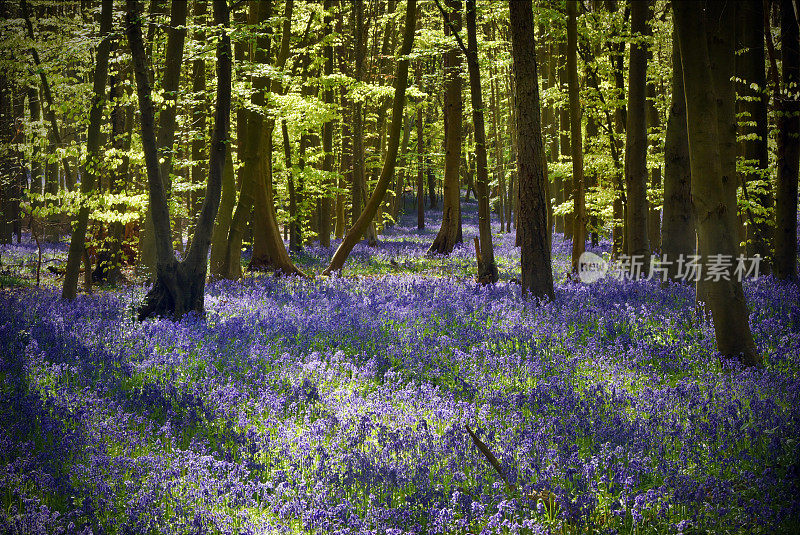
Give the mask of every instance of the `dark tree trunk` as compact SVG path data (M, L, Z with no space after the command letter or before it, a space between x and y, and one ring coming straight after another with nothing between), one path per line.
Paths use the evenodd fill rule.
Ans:
M417 192L416 196L417 206L417 224L419 230L425 228L424 200L424 116L422 103L417 103ZM421 88L422 84L422 69L418 62L416 72L417 83Z
M764 20L763 0L745 0L737 3L736 30L736 76L739 81L737 104L737 113L742 140L739 145L739 155L743 158L747 170L740 174L745 200L762 208L765 212L755 210L749 206L745 210L747 223L746 257L758 255L762 256L761 272L770 273L774 230L767 214L774 206L771 184L769 177L768 126L767 111L768 99L765 65L764 26L760 21Z
M97 48L95 69L93 76L93 92L87 137L87 155L86 164L82 176L80 191L83 202L79 210L78 217L72 233L62 290L62 299L72 299L76 298L80 264L84 256L84 248L90 208L85 202L85 197L91 194L96 186L99 174L101 139L101 127L106 90L108 69L108 63L111 46L110 34L113 16L113 0L104 0L102 4L100 31L101 40Z
M512 52L515 81L515 98L517 134L517 175L519 179L519 195L520 199L518 232L521 249L521 277L523 291L529 291L536 297L553 297L553 283L549 237L550 231L547 220L548 196L548 186L540 120L540 108L532 8L530 3L509 0Z
M170 17L170 24L167 34L167 39L162 86L164 102L164 109L160 112L156 143L159 151L160 175L163 181L167 200L171 195L171 179L173 152L177 113L177 102L184 45L185 41L188 1L171 2ZM154 221L150 218L150 210L146 214L140 238L140 256L137 267L152 275L158 260L155 241Z
M320 245L324 247L330 247L332 200L331 195L328 191L334 186L332 180L326 180L326 191L319 202L319 235ZM334 169L333 138L333 120L324 123L322 133L323 157L322 168L325 173L332 173ZM334 0L325 0L323 6L325 10L324 23L329 36L334 34L332 8ZM334 57L332 45L328 41L324 48L325 63L324 72L326 76L331 76L333 72ZM329 106L334 104L334 93L332 87L324 90L324 100Z
M141 116L141 134L147 172L150 207L156 239L157 263L155 282L138 310L139 320L152 316L165 316L179 318L188 312L203 313L207 260L213 226L221 195L223 168L227 150L231 99L231 73L232 53L228 34L229 16L226 0L213 0L214 24L222 30L217 47L217 95L214 127L210 151L209 174L206 192L193 239L184 260L178 263L171 246L171 231L165 186L160 175L158 148L155 135L153 103L145 50L141 34L141 8L137 0L128 0L127 21L127 34L132 54Z
M459 169L461 152L463 103L462 99L461 58L459 50L455 46L444 53L445 80L444 85L444 126L445 148L444 187L442 222L438 233L429 249L427 254L450 254L456 244L462 241L460 230L460 192ZM461 30L461 0L449 0L445 3L451 10L444 22L445 35L450 35Z
M779 112L777 122L777 161L776 221L774 271L775 276L784 280L797 280L797 214L798 192L798 171L800 163L800 101L795 97L800 83L800 46L798 38L798 25L795 18L792 0L780 0L781 8L781 30L782 92L776 100L776 106Z
M577 68L577 0L568 0L567 5L568 17L567 32L568 36L567 57L567 71L569 98L570 124L570 137L572 154L573 188L574 201L573 206L573 224L572 269L573 273L577 273L579 260L585 249L586 220L583 160L583 152L581 110Z
M661 233L662 254L668 263L668 274L671 279L677 280L679 266L677 261L682 254L684 258L694 254L696 241L694 218L691 201L691 177L686 115L686 107L680 51L677 35L673 29L672 62L673 66L672 97L667 123L665 138L665 155L663 222Z
M206 66L204 58L200 57L193 61L192 70L192 89L196 103L192 106L192 125L194 132L191 147L191 183L198 188L207 175L205 150L207 145L206 136L206 116L208 112L206 97ZM193 23L199 27L195 33L195 40L200 43L204 43L206 39L206 33L203 27L206 23L207 11L207 0L195 0L193 14ZM189 209L188 214L190 219L194 219L201 206L202 200L199 190L193 190L190 195Z
M720 253L734 259L738 251L736 211L727 205L720 154L720 146L717 128L717 98L707 43L707 36L702 3L686 0L673 0L674 20L680 46L686 102L692 181L692 200L697 222L698 249L703 258ZM738 358L744 365L757 365L762 362L756 351L749 324L749 313L740 281L731 276L730 280L708 281L706 291L706 302L712 314L718 350L725 357Z
M646 77L647 71L647 45L640 42L633 42L630 48L630 64L628 90L628 100L625 154L625 179L627 196L626 241L626 254L643 261L642 272L645 276L649 273L650 255L650 246L648 238L647 165ZM649 8L647 2L632 2L631 7L631 33L643 36L649 35L650 31L648 23Z
M406 56L411 52L414 37L416 8L416 0L408 0L406 10L406 24L395 79L395 92L392 110L392 119L389 135L387 151L382 170L374 191L362 213L354 225L348 232L332 259L327 268L323 271L323 275L329 275L333 272L341 270L347 257L373 220L383 200L394 172L399 148L401 126L403 121L406 87L408 83L408 67L409 61Z

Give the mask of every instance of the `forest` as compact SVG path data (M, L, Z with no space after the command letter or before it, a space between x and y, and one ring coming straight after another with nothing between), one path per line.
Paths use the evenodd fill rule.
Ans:
M0 532L11 534L611 534L800 533L800 281L798 277L798 176L800 172L800 2L791 0L0 0Z

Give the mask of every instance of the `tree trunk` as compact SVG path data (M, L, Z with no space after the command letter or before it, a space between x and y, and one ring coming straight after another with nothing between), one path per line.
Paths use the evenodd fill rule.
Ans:
M395 79L395 92L392 110L392 119L386 156L382 170L374 191L362 213L354 225L348 232L332 259L328 267L323 271L323 275L329 275L333 272L341 270L347 257L361 237L374 217L385 195L395 168L399 145L400 132L402 124L406 89L408 82L408 65L409 61L406 56L411 52L414 37L415 25L416 0L407 0L406 23Z
M661 249L661 211L653 206L655 205L650 205L648 220L648 238L653 254L658 254ZM648 98L647 103L647 113L646 118L649 129L653 129L656 133L660 127L660 119L658 111L655 105L656 93L656 89L655 84L650 83L647 87ZM651 188L656 190L660 188L662 184L661 167L657 166L650 171L650 180ZM655 154L660 151L660 143L654 136L649 143L650 151Z
M682 256L686 259L695 252L695 225L691 201L691 176L686 116L686 104L679 44L677 35L673 28L672 51L673 77L672 84L672 100L670 105L665 137L665 163L664 186L663 223L661 231L662 254L667 264L669 277L674 280L678 280L678 259Z
M740 118L741 140L738 154L743 158L746 170L740 174L740 178L746 203L747 232L746 241L746 257L762 256L761 271L769 274L771 267L771 249L774 233L768 214L774 206L769 170L767 105L769 100L765 70L764 25L764 10L762 0L746 0L737 3L736 24L736 77L739 82L737 104L737 114Z
M797 280L797 214L798 192L798 171L800 163L800 101L796 96L800 82L800 46L798 39L798 25L795 18L792 0L781 0L781 28L782 92L776 100L776 107L779 112L777 122L777 165L776 218L774 273L777 278L785 280Z
M444 188L442 222L437 235L427 252L429 254L450 254L456 243L462 243L460 220L460 190L459 169L461 153L463 103L462 99L461 58L459 50L454 46L444 54L444 108L443 112L445 145ZM444 23L445 35L450 35L461 30L461 0L448 0L445 4L451 11Z
M522 289L537 297L553 297L553 282L550 245L550 230L547 219L548 197L548 185L540 119L540 108L532 8L530 3L509 0L512 52L515 81L515 97L517 136L517 174L519 181L519 222L518 231L521 249L521 273Z
M332 198L329 192L334 185L333 181L326 178L325 186L326 190L319 202L319 240L322 247L330 247L331 223ZM329 173L333 173L334 162L333 145L333 120L324 123L322 133L323 157L322 168L327 177ZM332 9L334 0L325 0L323 6L325 10L324 23L329 37L334 34ZM328 41L324 48L325 63L324 72L326 76L332 76L334 58L332 45ZM324 101L329 105L334 105L334 95L332 87L324 90Z
M572 152L573 190L574 201L573 218L572 271L577 274L579 259L585 250L586 226L586 220L583 160L583 145L582 140L580 96L578 84L577 63L577 0L568 0L567 5L568 17L567 32L568 36L567 57L567 72L569 97L570 125L570 139Z
M738 251L736 235L736 211L726 203L718 133L717 98L707 43L707 34L703 12L703 4L689 0L673 0L673 13L680 47L685 91L692 180L692 200L697 222L699 252L704 259L719 254L735 258ZM756 351L749 324L749 314L740 281L734 276L729 280L707 281L707 304L712 313L718 350L723 356L737 358L746 365L756 365L762 362Z
M192 90L196 102L192 108L192 125L194 132L191 145L191 183L198 188L207 175L205 149L207 145L206 136L206 117L208 110L206 95L206 66L204 58L200 57L193 61L192 72ZM195 0L193 14L193 23L199 27L195 33L195 40L200 43L204 43L206 39L206 33L203 27L206 23L207 11L207 2L203 0ZM190 200L188 214L190 219L194 219L201 206L202 200L199 190L193 190L189 196Z
M569 100L566 104L562 103L559 109L560 158L563 163L573 156L570 144L570 123ZM563 39L559 44L559 56L563 59L559 62L558 75L561 94L568 94L567 57L567 42ZM561 192L557 202L562 203L573 201L573 183L572 178L563 178L559 177L555 183ZM566 239L571 239L574 228L573 214L571 211L560 217L564 220L562 230Z
M646 77L647 69L647 45L640 42L630 44L630 64L628 88L628 100L625 154L625 179L627 195L627 229L626 254L642 261L641 273L632 272L632 276L647 275L649 271L650 257L650 246L648 238L647 165ZM650 32L648 22L649 8L647 2L632 2L631 7L631 33L646 37Z
M93 92L87 137L87 158L80 186L81 204L76 222L73 228L62 290L62 299L72 300L76 297L80 264L84 255L84 245L90 209L86 199L95 189L99 175L102 119L106 91L109 57L111 46L110 35L113 17L113 0L104 0L101 5L100 43L98 45L96 56L96 64L93 76Z
M424 149L424 120L423 105L421 101L417 105L417 187L417 192L416 196L417 206L417 225L420 230L425 227L424 200L424 157L423 153ZM417 84L422 87L422 70L418 61L416 71Z
M476 187L478 196L479 212L479 239L480 251L476 250L476 255L478 259L478 281L483 284L495 283L498 279L498 272L494 257L491 229L491 218L489 202L489 187L486 148L486 139L480 73L479 69L476 24L476 5L475 0L467 0L466 5L467 33L468 40L467 47L467 61L469 74L475 139L476 167Z
M220 201L223 169L228 143L231 96L231 73L232 53L228 34L229 16L226 0L213 0L214 24L222 30L217 46L217 94L215 120L210 151L209 174L203 205L195 229L195 233L185 259L181 262L177 261L171 246L171 232L165 185L160 174L158 149L155 136L153 103L145 50L141 34L141 8L137 0L128 0L126 17L128 38L132 54L141 116L141 136L145 157L150 205L156 240L157 262L155 282L137 312L140 320L153 316L166 316L178 318L189 312L203 313L207 262L212 230Z

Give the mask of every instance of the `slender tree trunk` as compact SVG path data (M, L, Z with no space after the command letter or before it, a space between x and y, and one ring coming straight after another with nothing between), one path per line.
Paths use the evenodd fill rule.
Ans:
M685 91L692 180L692 200L697 222L699 252L706 260L710 255L721 254L735 259L738 248L736 233L736 211L727 205L720 154L717 112L717 98L707 43L707 36L702 3L686 0L673 0L673 13L680 47ZM713 318L718 350L723 356L737 358L746 365L757 365L762 362L756 351L749 324L749 314L740 281L731 276L730 280L707 281L707 303Z
M585 190L584 186L583 151L580 97L578 84L577 63L577 0L568 0L567 5L568 17L567 32L568 36L567 61L570 121L570 137L572 153L573 189L574 202L573 215L573 223L572 272L577 274L579 259L585 250L586 230Z
M459 50L455 46L444 53L444 111L443 115L444 125L445 149L444 186L442 222L439 232L428 250L428 254L450 254L456 244L462 241L460 221L460 192L459 169L461 152L463 103L462 99L461 58ZM445 3L451 11L448 15L448 19L444 21L445 35L450 35L461 30L461 15L462 7L461 0L449 0Z
M642 270L638 275L648 275L650 262L650 246L648 238L647 165L646 79L647 67L647 45L640 42L633 42L630 48L629 92L628 101L625 153L625 179L627 195L627 215L626 222L627 230L626 253L630 256L642 261ZM632 2L631 7L631 33L641 36L648 36L650 32L648 22L649 9L647 2Z
M795 18L792 0L780 0L781 8L781 50L783 91L776 100L776 107L779 112L777 122L777 160L776 221L774 271L775 277L785 280L797 280L797 214L798 192L798 171L800 164L800 101L796 96L800 82L800 46L798 39L798 25Z
M562 103L559 110L560 136L560 158L562 162L566 162L572 156L572 152L570 142L570 123L569 102L568 99L566 104ZM559 56L564 59L560 59L558 72L559 82L562 94L568 94L567 57L567 42L563 40L559 42ZM559 203L563 203L572 201L574 206L573 193L573 183L572 178L558 178L556 184L561 191L560 198L556 198ZM574 229L573 215L572 210L566 214L562 216L563 222L563 226L562 230L566 239L572 239L572 233Z
M226 0L213 0L214 23L222 32L217 45L217 94L215 120L210 151L209 174L205 196L193 239L182 263L176 260L171 244L171 232L165 185L160 175L159 158L154 125L154 111L145 50L141 34L141 8L137 0L128 0L126 17L128 38L133 59L141 117L141 134L147 172L149 196L156 240L157 264L155 283L146 296L138 312L139 320L155 315L178 318L189 312L203 312L208 253L214 221L216 217L221 195L223 167L229 142L228 135L230 118L232 54L228 33L229 15Z
M333 181L326 178L325 188L326 190L319 202L319 235L320 245L324 247L330 247L332 199L329 191L334 185ZM323 151L324 153L322 167L327 176L334 171L333 136L333 120L323 123L322 138ZM325 10L324 23L329 36L334 34L332 9L334 0L325 0L323 6ZM328 42L324 48L325 63L324 72L326 76L331 76L333 72L334 57L332 45ZM329 106L334 104L334 95L332 87L324 90L324 100Z
M476 169L476 187L478 196L479 212L479 238L475 244L480 246L476 251L478 267L477 280L482 284L495 283L498 279L498 272L494 257L491 229L491 218L489 202L489 185L487 164L484 113L478 57L476 22L476 5L475 0L467 0L466 5L467 33L467 60L469 75L475 137Z
M323 271L323 275L329 275L333 272L341 270L347 257L361 237L374 217L385 195L395 168L399 146L405 99L406 87L408 83L408 55L411 51L414 37L415 25L416 0L407 0L406 15L406 24L395 79L395 92L392 110L392 119L386 156L382 170L374 191L361 215L347 234L334 255L328 267Z
M85 198L95 190L99 174L101 139L101 127L106 90L109 58L111 43L110 37L113 15L113 0L104 0L101 5L100 42L97 49L95 70L93 76L93 96L91 104L87 142L87 157L80 188L82 202L71 238L62 291L62 299L72 300L76 297L79 271L84 254L84 244L90 210Z
M509 0L512 52L515 81L515 98L517 134L517 152L516 159L520 201L518 234L520 238L521 254L521 277L523 291L530 291L535 297L553 297L553 283L550 248L550 229L548 223L548 183L540 120L540 108L532 7L530 3Z
M417 224L419 230L425 228L424 200L424 116L422 103L417 103L417 187L416 201L417 207ZM422 70L418 61L416 71L417 84L421 87L422 77Z
M659 253L661 249L661 211L650 204L648 220L648 237L652 252L655 254ZM648 94L646 119L648 125L648 129L657 133L661 123L658 111L655 104L656 94L656 89L655 84L650 83L647 87ZM651 188L656 189L660 188L662 184L661 170L661 166L656 166L651 170L650 177ZM660 141L655 136L651 136L649 143L650 151L655 154L660 151Z
M759 22L764 20L763 0L746 0L737 3L736 24L737 39L736 76L738 83L737 114L740 118L741 140L738 154L743 158L747 170L740 174L745 201L761 207L765 212L757 211L748 205L746 209L747 226L746 247L746 257L762 256L761 271L768 274L771 269L771 249L774 233L768 214L774 206L771 184L769 177L767 105L769 100L765 70L764 25Z
M194 94L195 103L192 108L192 128L194 132L191 145L191 183L198 188L207 175L205 149L207 144L206 137L206 117L208 110L206 98L206 67L204 58L200 57L193 61L192 70L192 90ZM193 23L199 27L195 34L195 40L200 43L205 43L206 33L203 27L206 23L207 9L207 0L195 0L193 14ZM188 215L190 219L194 219L202 204L202 198L198 190L191 191Z
M673 66L672 97L667 123L665 138L665 156L663 223L661 233L662 253L667 263L669 277L674 280L678 279L679 273L678 259L682 256L686 259L695 252L695 225L691 199L691 176L683 76L678 37L673 29L672 62Z

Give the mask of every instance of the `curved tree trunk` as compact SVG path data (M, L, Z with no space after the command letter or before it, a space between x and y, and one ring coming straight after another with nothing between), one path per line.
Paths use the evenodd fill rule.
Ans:
M207 262L212 230L221 197L223 167L227 149L230 118L232 53L228 34L229 14L226 0L213 0L214 25L223 29L217 45L217 94L215 120L210 150L209 175L203 204L186 257L181 263L176 260L171 244L171 230L164 184L160 172L154 124L154 110L146 54L141 34L141 8L137 0L128 0L126 17L128 38L132 54L141 116L141 134L146 164L150 205L156 239L157 263L155 282L139 308L138 315L140 320L153 316L181 317L188 312L203 312Z
M517 174L519 178L519 225L517 229L521 248L521 271L522 289L537 297L553 297L553 284L550 241L550 228L548 224L548 184L541 129L539 96L532 7L530 3L509 0L512 52L515 81L515 98L517 130Z
M738 251L736 213L735 207L727 205L720 154L720 146L718 134L717 99L707 44L707 34L703 12L704 4L688 0L673 0L674 19L680 46L686 102L692 181L692 201L696 216L699 251L703 258L719 254L735 258ZM723 356L737 358L746 365L757 365L762 362L756 351L749 324L749 314L740 281L734 276L729 280L707 281L707 304L712 314L718 350Z
M427 254L450 254L456 243L460 243L462 239L460 231L460 192L459 169L461 152L463 103L462 98L461 59L459 50L455 46L444 53L444 122L445 156L443 207L441 227ZM444 22L445 36L461 30L461 0L449 0L445 4L452 10Z
M392 119L386 156L378 182L370 199L354 226L350 229L337 250L327 268L323 271L323 275L329 275L333 272L341 270L347 257L358 242L377 212L385 195L395 168L399 145L405 99L406 87L408 83L408 68L409 60L406 56L411 52L415 30L416 0L407 0L406 17L406 22L395 81L395 92L392 110Z
M87 136L87 157L80 187L82 202L72 233L62 291L62 299L72 299L76 298L80 264L84 254L84 244L90 210L85 198L92 193L96 186L98 178L101 137L101 127L105 97L111 40L110 35L113 17L113 0L102 1L100 32L101 40L97 49L95 70L93 76L93 96L90 111L89 126Z

